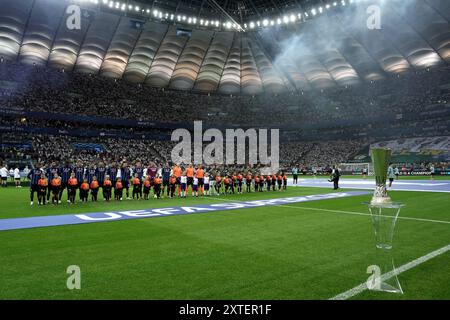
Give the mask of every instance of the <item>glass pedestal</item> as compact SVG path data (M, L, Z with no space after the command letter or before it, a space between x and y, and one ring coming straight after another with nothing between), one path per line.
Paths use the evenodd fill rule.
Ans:
M373 276L366 282L369 290L381 291L395 293L403 293L400 283L399 283L393 257L393 243L395 228L400 211L404 204L392 202L392 203L379 204L367 203L370 212L375 235L376 259L376 264L369 267L368 271L373 272Z

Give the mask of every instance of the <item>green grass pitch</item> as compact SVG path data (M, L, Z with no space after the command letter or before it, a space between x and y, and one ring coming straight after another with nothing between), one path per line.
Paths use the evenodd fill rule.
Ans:
M0 231L0 299L328 299L366 281L369 275L366 270L374 258L374 244L370 217L366 215L354 215L337 211L368 213L367 208L362 202L370 200L368 195L347 198L300 203L278 206L124 221L6 231ZM166 199L143 201L102 202L71 205L64 203L58 206L29 207L28 188L10 188L0 190L0 219L35 216L173 206L203 203L217 203L223 200L213 198ZM405 293L401 295L365 291L352 299L450 299L450 251L398 275ZM400 219L397 224L394 254L396 265L400 266L435 250L450 244L450 223ZM406 204L400 215L404 217L431 219L450 222L450 198L448 193L402 192L390 192L392 199ZM290 187L286 192L254 193L219 198L239 201L314 194L333 192L329 189ZM77 264L81 269L81 290L68 290L66 267Z

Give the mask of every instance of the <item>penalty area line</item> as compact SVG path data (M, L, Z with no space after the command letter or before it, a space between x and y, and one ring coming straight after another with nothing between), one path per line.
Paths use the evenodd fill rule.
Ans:
M450 244L446 246L434 251L403 265L396 269L381 276L381 281L385 281L388 280L394 276L398 275L411 269L438 256L450 251ZM346 300L354 296L359 294L368 289L366 281L353 288L337 295L328 300Z

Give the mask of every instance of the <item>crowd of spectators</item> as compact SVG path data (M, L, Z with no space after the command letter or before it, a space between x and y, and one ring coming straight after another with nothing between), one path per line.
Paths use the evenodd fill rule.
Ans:
M18 133L2 134L2 140L3 146L0 152L0 158L5 159L28 159L38 162L46 162L56 161L60 162L67 161L74 162L79 159L86 163L96 163L100 161L108 163L125 159L140 159L143 161L153 161L163 163L166 159L166 144L160 141L152 140L144 140L97 137L82 138L60 135L49 135Z
M86 163L102 161L108 163L122 159L141 159L145 161L154 161L162 163L171 160L171 153L176 143L171 141L144 140L96 137L74 137L63 135L50 135L19 133L11 133L0 136L3 146L0 151L0 159L17 159L21 160L28 159L39 162L57 161L59 162L67 160L73 162L79 159ZM323 166L336 164L346 160L363 146L359 140L351 141L334 141L332 145L324 142L306 142L281 144L279 153L280 165L285 168L297 165L304 166ZM191 159L193 159L193 148Z
M301 164L306 166L307 165L312 166L323 167L329 165L335 165L347 161L365 146L368 144L363 138L362 140L340 140L329 142L320 142L314 143L307 153L301 158Z
M367 121L374 117L392 117L413 114L428 107L445 106L450 100L450 90L442 89L442 85L450 85L450 71L446 69L416 71L399 76L389 75L382 81L351 87L341 87L336 89L289 92L277 95L265 94L254 96L241 95L235 96L216 94L205 94L154 88L139 84L133 84L96 75L89 75L63 72L59 70L7 63L0 63L0 77L2 81L0 101L1 105L8 107L21 106L31 111L86 115L169 123L191 122L195 120L203 120L211 124L256 125L275 125L279 127L333 121L357 121L363 119Z
M167 130L148 127L136 127L113 125L109 125L86 122L73 121L51 120L36 118L30 118L10 116L5 116L0 119L0 125L11 126L41 128L48 128L62 130L72 130L85 131L108 132L121 134L148 135L148 134L155 135L163 135L170 136L171 132Z
M202 120L211 125L227 126L291 128L288 139L281 144L280 157L281 164L286 167L295 165L323 167L346 161L357 152L374 141L363 135L359 138L348 138L349 133L356 135L360 132L378 128L385 134L398 138L404 135L397 129L410 128L408 135L422 135L424 127L429 135L450 133L448 106L450 102L450 71L446 69L416 71L397 76L388 76L384 80L363 85L326 90L299 91L276 95L262 94L257 96L209 94L162 89L91 75L68 73L63 71L34 66L26 66L8 62L0 64L0 109L5 110L20 107L27 111L73 115L82 115L176 124L190 123L195 120ZM169 159L174 143L160 140L115 138L105 137L73 137L66 135L48 135L24 133L10 133L14 141L22 140L31 142L31 148L22 148L12 144L2 147L0 158L14 157L37 160L53 159L58 161L80 159L87 162L101 160L107 162L122 158L155 159L162 162ZM0 125L81 130L141 134L170 134L169 130L104 124L77 121L47 120L43 118L1 116ZM73 144L81 142L87 145L92 144L102 145L101 151L90 148L75 148ZM381 125L374 125L376 119L382 118ZM9 138L7 133L2 139ZM384 118L392 120L384 122ZM330 137L323 141L324 136Z
M58 135L45 135L21 133L1 134L2 147L0 151L0 159L6 159L18 161L31 165L38 162L48 164L53 162L62 163L66 161L73 163L80 160L87 166L101 162L107 164L116 163L126 160L133 162L138 159L145 163L155 162L159 166L171 161L171 153L175 142L165 141L106 138L81 138ZM294 167L299 168L300 172L309 173L328 174L329 170L335 165L346 162L361 151L367 153L370 142L366 140L337 140L330 143L320 141L314 142L286 143L280 144L280 169L288 173ZM428 170L430 164L426 162L412 163L406 162L398 165L402 172ZM450 164L444 161L435 164L436 168L447 168ZM243 168L249 165L240 166L230 165L231 170Z

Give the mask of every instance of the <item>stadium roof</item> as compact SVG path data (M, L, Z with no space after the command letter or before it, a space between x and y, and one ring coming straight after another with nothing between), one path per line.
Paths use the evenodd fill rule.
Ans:
M17 60L23 63L42 65L85 73L98 73L104 76L160 87L230 94L257 94L263 92L303 91L312 88L320 89L337 86L345 86L382 79L388 74L398 74L406 71L448 64L450 60L450 0L395 0L378 2L383 13L380 26L371 26L372 20L368 19L367 1L334 12L326 11L312 19L297 23L282 23L266 28L256 28L250 32L236 32L220 28L202 28L192 24L189 29L175 21L163 21L149 17L145 19L125 14L119 14L117 10L93 10L91 6L82 6L81 22L79 28L72 29L67 26L71 13L66 11L68 1L52 0L0 0L0 56L8 60ZM252 0L256 7L257 0Z

